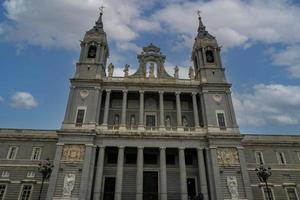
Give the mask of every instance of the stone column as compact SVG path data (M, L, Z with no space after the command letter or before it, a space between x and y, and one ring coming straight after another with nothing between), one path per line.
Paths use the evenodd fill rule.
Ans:
M198 94L195 92L192 93L193 108L194 112L194 116L195 126L196 130L200 128L199 123L199 118L198 109L196 95Z
M198 163L199 177L200 189L204 196L204 199L208 199L208 193L207 182L205 166L203 152L203 148L198 148L197 151Z
M176 92L175 94L176 96L176 102L177 118L177 130L181 130L181 131L183 130L182 123L182 118L181 107L180 96L180 92Z
M136 200L143 200L143 147L137 147L137 165L136 182Z
M139 126L138 126L140 130L144 130L144 91L139 91L140 95L140 103L139 118Z
M244 148L242 147L237 147L238 151L239 159L241 167L241 172L245 189L246 197L249 200L253 200L253 196L252 191L250 184L250 180L247 167L247 164L244 152Z
M120 200L122 199L122 195L123 179L123 175L124 157L124 151L125 147L121 146L120 145L118 152L118 157L117 166L116 177L115 194L115 200Z
M96 113L95 119L96 121L96 125L100 124L99 123L100 112L101 108L102 98L102 91L100 87L96 87L98 88L94 88L98 90L98 98L97 105L96 109L97 109L95 113Z
M109 107L110 105L110 98L111 90L106 90L106 95L105 104L104 113L103 122L102 126L105 128L107 128L108 122Z
M81 176L80 184L79 195L79 199L85 200L83 199L89 199L88 197L89 193L88 195L89 187L88 189L89 184L89 180L90 168L92 153L94 145L92 144L86 144L85 147L85 154L84 159Z
M123 95L122 108L121 123L120 128L124 130L125 128L126 130L126 118L127 102L127 96L128 92L127 90L123 90Z
M184 147L180 147L179 150L179 161L180 177L180 186L181 196L181 200L186 200L188 199L187 192L187 184L186 171L185 158Z
M89 51L88 47L88 43L85 43L84 51L83 56L84 54L83 59L84 60L86 61L88 54L88 49Z
M159 128L160 130L164 130L165 129L164 114L164 96L163 98L164 93L163 91L159 91L159 97L160 113L160 121Z
M200 93L200 97L201 109L202 113L201 114L203 122L203 126L206 127L207 127L207 123L206 110L205 104L204 93L207 93L207 91L202 91L204 92Z
M166 148L164 147L160 147L160 188L160 200L167 200L167 182L166 165Z
M94 194L93 199L98 200L100 200L101 196L102 187L103 169L104 165L105 147L101 146L100 145L99 149L97 165L96 172L95 183L94 190Z
M57 143L56 146L56 151L55 156L53 162L54 167L50 177L48 189L47 194L46 200L52 200L52 199L54 195L56 185L58 174L58 173L60 166L60 162L63 149L63 143Z
M212 176L214 184L214 190L212 192L214 191L215 193L216 200L222 200L224 199L223 188L221 186L220 171L218 163L217 152L217 147L210 147L210 154L211 162Z

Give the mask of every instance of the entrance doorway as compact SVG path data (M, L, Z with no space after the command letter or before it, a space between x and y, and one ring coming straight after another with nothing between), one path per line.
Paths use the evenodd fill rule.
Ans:
M103 200L114 200L115 190L115 177L107 177L105 178L104 189Z
M194 198L196 195L196 187L195 178L187 178L187 184L188 196L188 200L190 200L194 199Z
M143 200L158 200L158 172L149 171L145 171L143 174Z

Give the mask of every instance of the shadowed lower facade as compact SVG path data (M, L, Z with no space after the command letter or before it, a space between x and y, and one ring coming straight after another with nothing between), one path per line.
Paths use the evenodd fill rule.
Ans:
M188 79L178 79L179 68L175 67L172 75L166 72L164 65L166 58L158 47L152 44L145 46L137 57L139 65L135 73L129 74L129 65L124 65L124 77L114 77L114 65L107 63L109 48L101 14L94 27L86 33L81 44L81 52L74 76L71 80L70 92L64 121L60 130L32 130L0 129L0 199L22 200L37 199L42 180L37 170L38 163L48 157L53 161L54 166L50 180L46 182L41 199L53 200L66 199L83 200L88 199L103 200L191 200L201 191L205 200L260 200L267 199L265 185L259 182L255 172L257 166L263 164L272 167L272 175L269 182L273 199L282 200L299 200L300 172L300 136L240 135L233 107L230 89L231 85L227 82L221 60L220 51L216 38L207 32L200 17L198 30L193 48L191 58L194 64L189 70Z

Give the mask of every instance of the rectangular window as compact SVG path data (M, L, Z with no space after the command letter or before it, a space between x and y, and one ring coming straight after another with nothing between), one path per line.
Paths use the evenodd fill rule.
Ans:
M194 163L194 159L193 154L189 153L190 154L185 154L185 164L188 165L193 165Z
M225 116L224 111L216 111L217 119L218 124L220 128L226 128Z
M39 160L41 155L42 148L40 147L33 147L31 158L31 160Z
M137 156L135 153L126 153L125 156L125 163L128 164L136 164Z
M85 115L85 109L81 108L80 107L77 111L76 122L76 126L81 126L83 124Z
M30 200L31 198L32 189L32 185L23 185L23 187L22 187L20 196L19 200Z
M263 165L264 163L263 153L261 152L255 152L255 155L256 163L260 165Z
M287 196L288 196L288 200L299 200L298 196L297 195L296 189L294 188L286 188Z
M276 152L277 159L279 164L286 164L286 161L285 156L283 152Z
M116 164L117 162L118 157L118 153L116 152L108 152L107 155L107 163L110 164Z
M7 159L12 160L14 160L15 159L17 154L18 148L17 146L10 146L7 156Z
M274 200L274 196L272 188L269 187L268 189L270 190L268 192L267 188L264 187L263 190L263 194L264 200L269 200L270 199Z
M149 127L155 127L156 126L156 122L155 115L147 115L146 118L146 126Z
M0 200L4 200L6 191L6 184L0 184Z
M169 165L175 165L175 155L173 154L167 154L166 157L166 164Z
M105 180L104 185L104 189L103 200L112 200L114 199L115 189L115 177L106 177Z
M144 156L144 164L155 165L157 164L157 155L152 153L145 153Z

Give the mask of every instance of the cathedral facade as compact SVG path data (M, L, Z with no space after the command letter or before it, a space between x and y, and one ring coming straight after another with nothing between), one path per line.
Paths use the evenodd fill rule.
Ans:
M226 79L220 55L220 48L215 37L208 33L200 17L198 30L193 48L191 58L194 64L189 70L188 79L180 79L178 66L174 68L174 74L167 74L164 65L166 58L158 47L152 44L146 45L137 57L139 65L135 73L129 74L130 65L124 65L124 77L114 77L114 65L106 63L110 53L101 13L94 27L86 33L81 44L81 52L74 77L70 80L71 86L64 120L60 130L38 130L0 129L0 200L22 200L37 199L41 185L41 176L37 170L39 161L50 158L54 166L50 179L46 181L42 194L42 199L53 200L134 200L193 200L200 192L206 200L263 200L268 198L265 184L260 182L254 169L261 164L272 168L272 174L269 180L270 194L273 200L300 200L300 136L282 136L240 134L233 107L230 89L231 85Z

